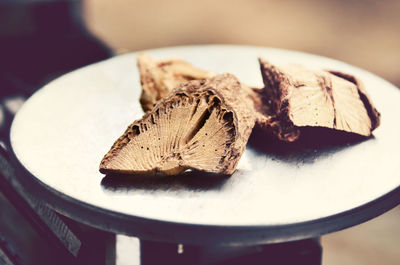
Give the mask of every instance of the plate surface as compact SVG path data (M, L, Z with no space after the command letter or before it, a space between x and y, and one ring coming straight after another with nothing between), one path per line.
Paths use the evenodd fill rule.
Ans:
M261 57L279 65L295 63L309 67L338 70L356 75L363 81L375 105L382 115L381 125L370 139L344 146L327 148L303 154L299 153L280 156L269 152L259 151L259 147L266 144L261 137L253 147L248 147L241 159L237 172L227 179L215 178L199 174L165 178L115 178L102 175L98 170L100 161L116 139L123 133L128 125L143 114L138 100L141 91L135 53L119 56L72 72L50 83L38 91L29 99L18 113L12 125L11 136L12 147L18 160L31 175L29 180L36 186L36 192L53 207L67 215L79 220L107 230L158 240L204 242L211 239L232 242L274 242L318 235L343 228L371 218L397 204L391 201L390 206L369 205L378 199L383 199L400 186L399 137L400 93L399 89L375 75L336 60L298 52L260 47L212 45L176 47L145 51L156 59L175 57L180 57L200 68L216 72L229 72L235 74L242 82L255 87L263 87L257 58ZM363 217L350 217L359 212Z

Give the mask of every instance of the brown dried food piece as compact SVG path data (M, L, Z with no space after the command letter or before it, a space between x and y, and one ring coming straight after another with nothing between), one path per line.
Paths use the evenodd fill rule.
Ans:
M271 121L265 125L273 129L274 133L282 140L290 142L297 140L300 135L299 127L309 126L314 127L324 127L358 134L364 136L369 136L374 129L379 125L380 115L374 107L360 81L351 75L341 73L318 70L310 70L300 66L294 65L278 67L260 59L261 70L265 87L262 93L262 102L267 106L264 110L267 115L271 116Z
M147 111L152 109L157 101L167 95L177 86L182 83L192 80L203 80L215 76L215 73L204 71L193 66L187 62L181 59L169 59L154 61L152 58L145 54L140 54L137 59L137 63L139 67L142 89L142 93L140 102L144 111ZM270 121L270 117L265 115L265 111L266 105L262 104L260 94L263 89L257 88L252 88L246 85L242 84L244 91L257 107L254 111L257 123L264 124Z
M148 111L152 109L158 100L168 95L175 87L184 82L192 80L202 80L214 76L215 74L201 70L180 59L171 59L155 61L146 54L139 54L137 58L137 64L139 69L142 88L142 93L140 98L140 102L144 111Z
M239 160L245 148L247 141L255 122L253 110L253 103L247 96L245 91L239 81L232 74L222 74L206 80L195 80L180 85L173 92L163 99L149 112L129 126L125 133L117 140L101 162L100 167L100 172L105 173L115 172L120 173L145 173L162 172L168 174L177 174L189 168L204 171L226 174L232 174L235 170Z

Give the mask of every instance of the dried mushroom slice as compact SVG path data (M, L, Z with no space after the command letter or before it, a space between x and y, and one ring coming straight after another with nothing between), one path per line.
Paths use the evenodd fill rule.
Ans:
M232 74L222 74L206 80L200 81L196 80L182 84L166 97L157 103L155 107L141 118L130 125L124 134L117 140L101 162L100 167L100 172L105 173L113 172L126 173L145 173L160 172L168 174L177 174L189 168L203 171L226 174L232 174L235 170L238 162L245 148L247 141L255 122L254 115L251 110L252 101L247 98L244 90L239 82Z
M152 58L145 54L139 54L137 58L137 62L140 74L142 88L142 92L140 102L144 111L148 111L152 109L158 100L165 97L177 86L182 83L192 80L202 80L214 76L214 74L199 69L180 59L171 59L155 61Z
M142 89L142 93L140 101L144 111L150 111L158 100L164 97L180 84L192 80L202 80L216 75L211 72L207 72L196 68L187 62L181 59L168 59L157 61L152 60L147 54L140 54L137 59L137 63L139 67ZM261 99L260 94L263 90L259 88L253 88L243 84L241 85L249 98L254 102L254 106L257 106L255 113L257 123L266 124L270 119L270 117L265 115L265 111L266 105L261 103Z
M379 114L373 106L361 84L360 81L349 75L319 70L310 70L300 66L294 65L281 67L277 67L261 59L260 60L261 69L265 86L264 90L262 94L264 104L268 105L269 114L273 117L269 126L273 128L276 135L282 140L291 142L297 139L300 134L298 128L306 126L315 127L324 127L358 134L364 136L369 136L373 130L379 125Z
M368 94L365 89L364 85L359 79L352 75L336 71L332 71L328 70L328 72L334 75L353 83L357 86L358 90L359 96L364 105L371 120L371 131L372 131L380 125L380 114L374 106Z

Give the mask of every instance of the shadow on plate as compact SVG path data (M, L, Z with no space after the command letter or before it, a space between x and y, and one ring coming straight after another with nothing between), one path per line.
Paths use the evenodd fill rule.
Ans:
M248 141L248 147L257 152L258 155L267 155L274 159L280 160L287 163L314 163L316 159L326 157L361 143L367 140L373 140L374 136L367 137L361 136L356 134L319 127L304 127L300 129L301 134L299 139L293 143L289 143L281 141L271 134L269 134L260 128L255 127Z
M295 164L314 163L317 159L330 156L367 140L374 140L373 136L369 137L365 137L350 133L323 128L312 128L306 127L301 129L301 137L296 142L288 143L277 140L275 136L267 134L259 128L255 128L249 139L247 148L250 148L260 156L265 156L291 164ZM138 191L150 192L155 191L159 192L200 191L221 190L228 180L230 176L197 171L192 170L178 175L170 176L159 174L136 175L132 174L108 174L102 179L101 184L105 190L121 192ZM235 172L240 175L239 171Z
M181 174L171 176L160 174L149 174L145 175L125 174L108 174L102 179L101 184L104 189L114 191L130 191L135 190L158 191L167 191L171 192L183 190L188 191L199 191L220 190L228 179L227 175L216 174L197 171L187 171Z

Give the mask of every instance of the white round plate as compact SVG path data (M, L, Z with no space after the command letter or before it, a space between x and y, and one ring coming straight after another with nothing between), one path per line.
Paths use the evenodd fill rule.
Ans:
M381 124L369 139L344 146L316 150L306 156L300 153L285 157L248 147L241 159L237 171L229 179L191 174L173 177L155 178L105 176L99 173L99 164L103 156L131 122L141 117L143 113L138 100L141 92L140 80L136 62L137 53L123 55L76 70L57 79L36 92L24 105L16 116L12 125L11 136L12 148L19 161L30 174L28 186L35 186L36 193L57 210L76 219L110 231L119 232L157 240L203 242L210 240L235 243L246 242L274 242L314 236L340 229L369 219L395 206L398 202L392 200L388 205L386 199L398 193L400 182L399 144L400 91L388 82L368 72L335 60L299 52L259 47L219 45L175 47L144 51L156 59L180 57L197 67L218 73L229 72L237 76L243 83L256 87L263 87L257 58L261 57L277 65L296 63L309 67L337 70L355 75L362 80L373 102L382 115ZM260 137L260 144L267 145Z

